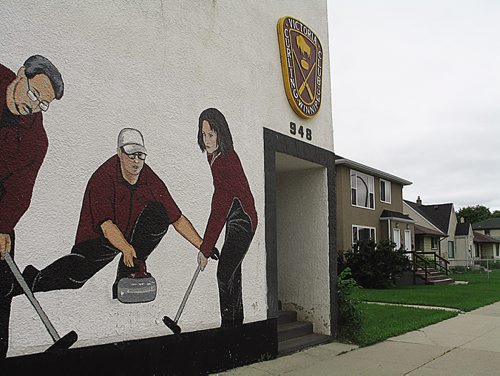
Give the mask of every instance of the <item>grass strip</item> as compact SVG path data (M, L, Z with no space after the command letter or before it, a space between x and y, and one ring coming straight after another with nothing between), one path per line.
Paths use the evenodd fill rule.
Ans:
M388 338L421 328L456 316L458 313L439 310L434 310L415 308L392 306L377 305L373 304L361 303L359 305L362 317L362 328L361 332L355 340L356 343L361 346L367 346L384 340Z
M487 273L468 273L451 275L456 280L467 281L469 284L449 285L429 285L403 286L398 288L382 289L364 289L360 288L352 290L352 297L363 301L382 302L404 304L435 306L454 308L464 311L469 311L495 302L500 301L500 272L491 272L488 279Z

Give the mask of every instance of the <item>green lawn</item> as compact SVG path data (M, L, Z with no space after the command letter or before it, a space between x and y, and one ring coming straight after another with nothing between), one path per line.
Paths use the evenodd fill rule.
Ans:
M446 319L456 316L457 313L431 309L423 309L403 307L378 305L374 304L360 303L359 306L362 316L362 330L360 334L354 341L361 346L367 346L379 342L388 338L421 328Z
M495 302L500 301L500 272L496 271L491 273L488 279L487 273L468 273L451 275L455 280L468 281L468 285L437 285L433 286L429 285L409 286L387 289L354 289L352 293L352 297L364 301L368 301L419 305L438 306L454 308L464 311L469 311Z
M454 308L464 311L469 311L495 302L500 301L500 271L495 271L489 274L477 272L451 275L457 281L467 281L469 284L445 285L439 285L433 286L429 285L409 286L387 289L372 289L354 288L350 297L363 301L436 306ZM439 310L435 310L406 307L375 305L361 302L359 306L362 317L362 329L358 337L353 339L359 346L367 346L384 340L391 337L424 327L455 316L458 313Z

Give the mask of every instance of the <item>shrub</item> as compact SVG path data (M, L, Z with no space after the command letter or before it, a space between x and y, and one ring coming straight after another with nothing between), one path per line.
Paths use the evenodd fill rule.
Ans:
M373 240L368 241L362 241L355 244L352 251L346 254L346 265L351 269L353 278L363 287L368 288L386 288L395 284L396 279L400 278L405 270L409 268L409 260L402 249L394 250L395 243L387 240L381 242L377 245Z
M338 251L337 260L337 275L340 275L347 267L346 254L350 251L344 251L340 250Z
M492 269L500 269L500 261L496 260L489 263L489 268Z
M358 300L351 297L351 290L357 286L356 282L352 277L350 268L346 268L338 275L337 284L339 315L338 320L338 334L339 338L351 341L355 340L361 329L361 314L358 306L359 302Z
M468 271L468 267L459 265L457 266L450 267L450 270L454 273L466 273Z

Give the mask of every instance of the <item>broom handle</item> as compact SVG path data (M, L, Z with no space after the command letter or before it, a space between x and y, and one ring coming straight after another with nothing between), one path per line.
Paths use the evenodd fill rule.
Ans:
M23 277L19 269L13 260L8 252L6 252L4 258L17 281L21 286L24 292L32 305L40 317L43 323L48 331L54 342L58 341L60 338L56 330L45 313L31 290L28 286Z
M196 270L193 276L186 292L184 295L183 299L180 306L174 319L174 322L177 323L183 311L188 299L193 287L196 280L201 270L200 265L198 265Z

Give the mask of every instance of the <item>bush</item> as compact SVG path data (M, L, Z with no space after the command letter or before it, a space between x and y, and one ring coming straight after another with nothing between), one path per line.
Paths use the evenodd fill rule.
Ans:
M359 335L361 328L361 314L358 306L359 301L351 297L351 290L357 286L356 282L352 277L350 268L346 268L338 275L337 284L339 315L338 320L338 337L346 340L353 341Z
M468 272L468 267L459 265L457 266L450 267L450 270L454 273L464 273Z
M352 251L345 255L347 267L351 269L353 278L363 287L368 288L386 288L394 285L396 280L402 276L404 271L408 269L410 265L408 257L404 254L402 249L394 250L395 243L387 240L381 242L377 245L373 240L368 241L362 241L355 244Z
M489 268L492 269L500 269L500 261L496 260L489 263Z
M494 260L488 259L490 260L481 260L478 262L476 260L476 264L479 264L481 267L486 268L491 270L494 269L500 269L500 261L498 260Z
M339 250L338 252L337 259L337 275L340 275L347 267L346 254L350 251L343 251Z

